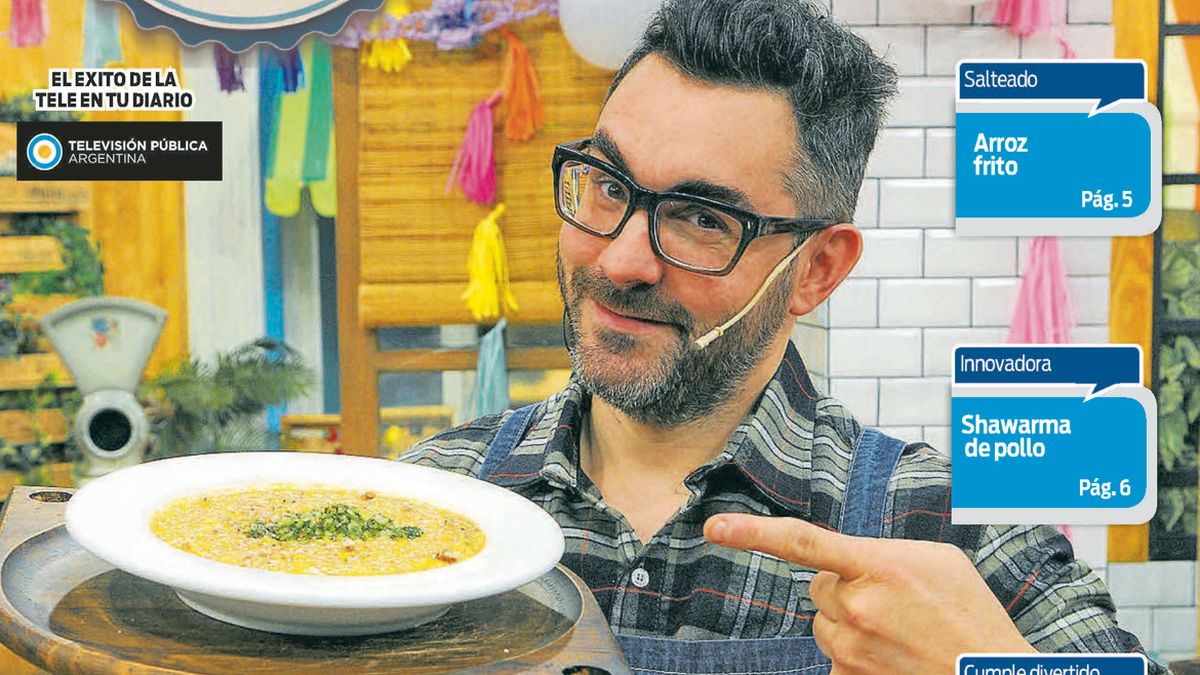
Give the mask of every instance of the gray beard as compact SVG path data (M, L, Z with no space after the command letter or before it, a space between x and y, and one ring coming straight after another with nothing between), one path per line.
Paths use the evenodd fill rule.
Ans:
M588 391L641 423L661 428L673 428L700 420L733 399L762 358L780 328L780 317L786 315L794 267L790 267L771 286L757 306L705 349L695 347L695 319L677 303L662 298L655 286L645 285L622 290L601 275L593 275L581 267L573 271L569 290L560 258L558 262L558 280L566 308L564 319L564 335L577 381ZM578 309L588 296L615 310L627 311L675 326L677 339L647 373L623 366L629 362L613 367L614 358L637 349L637 341L628 335L599 327L588 340L582 340Z

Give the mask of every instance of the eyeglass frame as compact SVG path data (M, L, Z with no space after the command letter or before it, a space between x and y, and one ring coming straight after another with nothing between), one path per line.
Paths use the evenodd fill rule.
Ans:
M727 203L688 193L652 190L642 186L626 173L608 162L581 151L594 141L590 137L555 146L552 162L554 200L557 213L564 221L590 235L615 240L638 209L643 207L647 211L648 231L652 250L658 258L673 266L687 271L710 276L726 276L732 271L752 241L761 236L787 233L797 236L816 232L836 224L838 220L830 218L804 218L765 216ZM663 251L658 237L657 208L665 200L685 201L718 210L736 218L742 226L741 240L729 263L723 269L715 270L691 265L674 258ZM627 209L618 225L609 233L602 233L587 227L564 212L559 194L562 166L569 161L576 161L599 168L623 183L631 191ZM801 242L794 244L792 251L801 246Z

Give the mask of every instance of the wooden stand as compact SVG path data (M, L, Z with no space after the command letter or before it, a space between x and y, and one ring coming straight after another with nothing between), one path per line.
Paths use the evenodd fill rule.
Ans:
M597 604L580 579L561 566L540 579L508 593L456 605L440 619L408 631L353 638L318 638L272 634L246 629L213 620L184 606L170 588L124 573L80 549L65 531L63 517L71 489L16 487L0 519L0 641L26 659L53 672L76 673L400 673L503 673L520 672L622 674L630 672Z

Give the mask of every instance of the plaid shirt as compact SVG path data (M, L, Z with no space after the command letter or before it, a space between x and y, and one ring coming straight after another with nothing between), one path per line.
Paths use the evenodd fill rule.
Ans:
M796 349L792 345L758 403L733 433L721 453L685 478L690 500L648 543L643 544L623 516L612 509L579 466L578 438L591 399L575 381L539 405L527 436L487 479L535 501L561 524L567 545L561 561L587 583L616 633L694 639L761 638L810 635L815 609L807 590L816 571L758 553L710 545L701 534L709 515L732 512L795 517L838 530L851 457L861 427L839 401L817 394ZM1070 543L1051 526L967 526L950 524L950 460L922 443L906 447L889 487L883 537L950 542L964 551L1026 639L1043 652L1141 652L1137 638L1116 626L1114 605L1101 580L1084 564L1074 560ZM490 443L509 413L484 417L418 444L399 459L477 476ZM1167 672L1152 662L1150 673Z

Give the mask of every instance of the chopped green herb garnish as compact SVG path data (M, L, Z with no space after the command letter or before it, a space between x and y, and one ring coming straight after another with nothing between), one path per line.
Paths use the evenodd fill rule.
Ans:
M338 503L300 513L289 513L274 522L255 521L245 532L246 536L256 539L266 537L281 541L310 541L318 539L334 540L343 538L365 540L386 536L394 540L403 539L414 539L423 535L421 528L409 525L399 526L390 518L377 514L366 517L356 507L346 504Z

